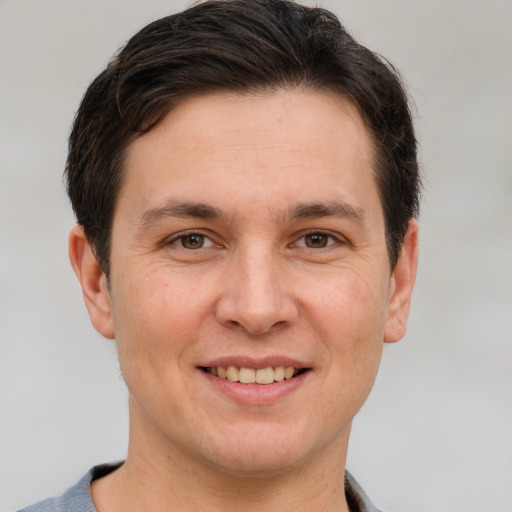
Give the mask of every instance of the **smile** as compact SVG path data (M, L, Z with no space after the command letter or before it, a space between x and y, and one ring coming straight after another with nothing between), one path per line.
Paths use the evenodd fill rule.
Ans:
M289 380L302 373L307 370L305 368L301 369L290 367L279 366L275 367L269 367L258 369L233 366L223 366L201 367L202 370L214 376L222 379L226 379L232 382L239 382L245 384L271 384L275 382L280 382L284 380Z

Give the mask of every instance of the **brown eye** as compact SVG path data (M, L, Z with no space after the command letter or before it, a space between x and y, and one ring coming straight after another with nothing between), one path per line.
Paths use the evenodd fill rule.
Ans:
M199 249L203 247L205 242L205 237L200 234L190 234L179 237L180 244L185 248L188 249Z
M322 248L326 247L329 243L329 236L325 234L319 233L312 233L304 236L305 245L310 248Z

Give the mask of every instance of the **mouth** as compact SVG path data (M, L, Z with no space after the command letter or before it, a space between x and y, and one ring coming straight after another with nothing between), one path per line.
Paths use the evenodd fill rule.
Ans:
M257 369L244 367L233 366L228 366L198 367L203 371L219 378L228 380L232 382L238 382L244 384L256 384L267 385L286 380L290 380L307 371L309 368L300 368L280 366L274 367L269 367Z

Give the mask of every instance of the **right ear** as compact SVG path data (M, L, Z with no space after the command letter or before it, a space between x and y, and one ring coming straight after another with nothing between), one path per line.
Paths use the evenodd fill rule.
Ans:
M88 310L91 321L96 330L105 337L111 339L115 338L110 298L105 274L99 265L82 226L77 225L71 231L69 237L69 256L72 266L81 286L85 303Z

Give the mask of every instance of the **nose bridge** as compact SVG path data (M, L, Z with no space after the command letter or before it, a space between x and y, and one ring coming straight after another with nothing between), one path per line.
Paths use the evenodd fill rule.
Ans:
M268 241L263 241L240 247L233 256L229 266L227 278L228 282L218 308L219 320L226 324L243 326L250 334L264 334L274 327L293 320L296 316L295 306L290 296L290 291L286 284L279 256Z
M264 247L258 250L252 251L245 251L239 256L240 272L240 280L237 284L239 298L237 299L248 308L256 311L270 309L275 307L279 301L278 292L279 287L278 278L278 273L275 268L277 264L275 256L270 248Z

